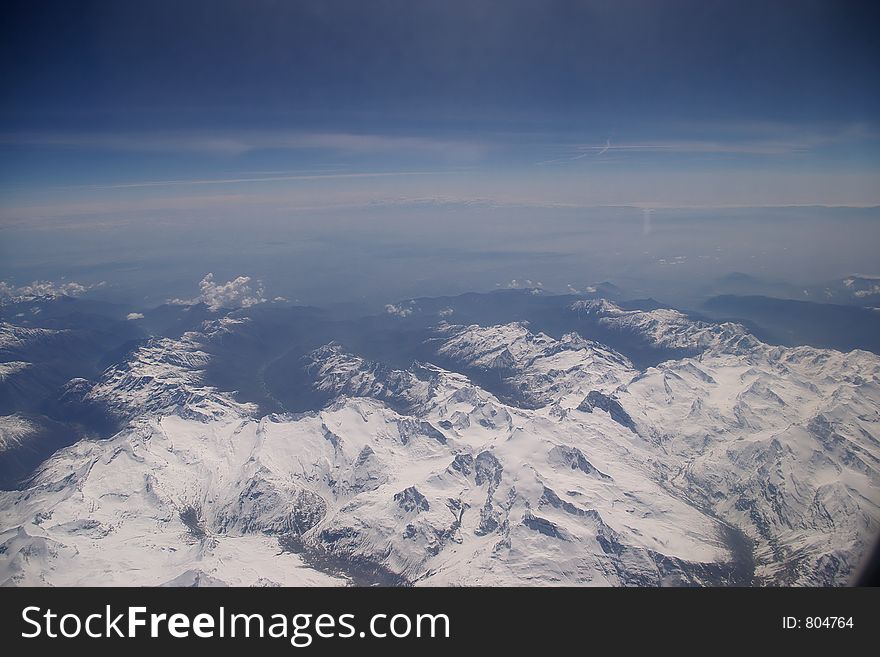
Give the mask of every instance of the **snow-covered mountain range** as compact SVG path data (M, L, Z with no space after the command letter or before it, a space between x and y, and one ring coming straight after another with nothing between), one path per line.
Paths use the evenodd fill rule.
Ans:
M690 354L639 369L624 354L574 332L555 336L530 331L528 324L458 325L442 322L425 332L423 359L401 370L350 351L337 341L309 351L293 373L330 402L299 414L269 414L206 381L217 341L248 326L245 319L220 318L177 338L152 338L95 379L69 383L71 402L100 406L125 424L122 430L107 440L83 440L52 455L22 489L0 492L0 584L101 585L247 584L579 585L846 584L880 530L880 357L870 353L767 346L738 324L696 321L673 309L627 310L604 299L572 302L565 312L653 345ZM26 419L0 424L1 445L25 440Z

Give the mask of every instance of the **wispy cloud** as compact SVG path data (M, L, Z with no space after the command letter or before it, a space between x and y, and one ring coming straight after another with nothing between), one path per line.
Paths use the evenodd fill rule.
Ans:
M363 172L312 174L299 174L276 176L224 178L192 179L148 181L138 181L105 185L89 185L77 186L78 188L99 190L162 187L213 185L232 185L254 183L304 181L331 179L381 178L394 177L437 175L455 172L398 171L394 172Z
M603 144L577 144L561 147L564 153L558 157L540 161L539 165L559 164L583 159L590 156L598 157L608 153L635 154L725 154L774 156L791 154L810 150L814 147L806 143L774 141L733 142L676 140L668 141L650 141L612 144L609 139Z
M556 149L559 155L540 161L539 165L561 164L607 154L722 155L762 156L769 157L811 152L824 147L845 144L864 144L878 139L878 135L867 126L862 124L801 130L788 126L773 124L737 124L722 128L717 126L712 131L724 133L724 137L713 139L683 138L634 140L613 143L608 139L603 143L573 143L557 145Z
M68 148L149 153L176 153L185 152L215 155L240 155L256 151L301 150L330 151L340 153L363 154L410 153L458 159L471 160L483 156L490 146L485 142L467 139L444 139L416 136L337 132L252 131L248 132L210 133L206 132L128 133L9 133L0 135L0 145L13 146Z

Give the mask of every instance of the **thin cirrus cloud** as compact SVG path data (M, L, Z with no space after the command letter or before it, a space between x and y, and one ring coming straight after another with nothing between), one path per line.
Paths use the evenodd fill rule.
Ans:
M877 135L862 125L836 127L804 132L794 132L790 126L775 126L776 135L744 126L734 126L734 133L724 138L699 139L689 137L630 140L606 138L602 143L578 141L576 137L557 144L541 144L542 138L533 134L487 134L463 137L443 137L335 131L319 132L285 131L94 133L9 133L0 135L0 146L136 153L182 153L233 156L272 151L296 151L357 156L409 156L461 162L476 162L494 153L510 154L511 150L549 147L557 153L538 163L551 164L616 153L782 155L808 151L835 144L876 142Z
M0 136L0 144L8 146L39 147L150 153L178 153L183 152L213 155L240 155L258 151L286 150L297 151L326 151L351 154L411 154L460 159L475 159L484 155L490 146L484 142L462 139L441 139L428 137L338 132L252 131L235 133L37 133L14 133Z
M122 179L102 161L82 156L83 167L71 167L71 178L32 188L29 183L0 199L0 224L10 225L32 220L105 215L124 222L126 213L229 210L306 212L315 209L349 209L379 205L451 198L487 205L571 206L618 205L661 207L777 205L876 205L878 136L875 126L856 124L797 125L735 123L658 126L633 132L628 138L607 133L592 143L584 133L504 132L419 137L348 132L297 132L271 131L116 134L45 134L29 133L0 135L0 145L34 148L129 149L131 179ZM187 161L174 176L163 177L163 166L148 156L155 151L254 154L245 161L252 172L228 174L213 163ZM274 157L270 149L302 150L295 158ZM293 171L271 171L271 165L293 164ZM615 167L588 167L589 163L617 162ZM700 162L699 173L689 165ZM46 154L50 163L55 151Z
M634 155L638 154L657 155L729 155L769 157L808 153L835 146L862 147L866 145L876 145L878 137L875 131L862 124L849 125L802 131L793 130L791 126L769 124L753 125L714 126L714 131L722 133L733 133L723 139L709 139L687 138L612 141L610 137L603 143L569 143L556 147L557 155L536 163L540 165L562 164L592 157L598 158L607 154ZM703 126L704 130L711 126Z
M56 203L20 206L0 205L0 226L85 228L101 225L119 226L141 222L149 212L154 222L188 211L194 218L240 213L300 216L316 211L351 211L374 208L420 208L426 206L480 206L488 209L509 207L556 208L585 208L606 205L623 205L652 208L713 207L756 207L808 205L871 207L880 205L876 175L869 172L809 173L765 171L635 172L623 177L612 171L597 171L587 178L566 168L565 174L524 177L512 179L477 174L438 176L334 179L331 186L315 187L319 181L257 193L232 193L222 186L211 187L212 194L105 197L101 191L96 198L79 200L59 199Z
M567 153L558 157L537 162L541 165L557 164L579 160L592 156L600 157L606 154L630 154L707 155L720 154L754 156L778 156L809 152L817 147L817 144L806 142L763 141L739 142L697 141L680 140L676 141L666 141L623 143L613 143L609 141L601 145L591 144L580 144L567 147Z
M797 154L818 154L828 147L875 148L878 137L876 131L862 124L815 127L786 125L766 126L691 126L687 129L661 130L655 126L653 138L607 138L600 142L588 141L574 132L553 137L534 133L484 133L461 136L406 135L341 131L308 132L302 131L205 131L122 133L0 133L0 147L97 152L120 152L132 156L155 154L185 154L232 157L277 152L296 152L300 160L316 165L330 157L337 157L351 165L358 158L381 162L386 166L390 162L474 166L496 161L509 165L557 165L588 159L646 156L650 157L727 155L745 157L776 157ZM190 184L227 184L252 182L243 178L212 180L137 181L96 187L159 186ZM309 178L297 172L296 177L281 176L254 178L255 183ZM319 171L313 175L327 175Z
M377 178L436 175L441 175L450 172L406 171L394 172L355 172L296 174L275 176L223 178L140 181L103 185L91 185L75 186L79 188L100 190L142 188L211 185L232 185L254 183L279 182L313 181L340 179Z

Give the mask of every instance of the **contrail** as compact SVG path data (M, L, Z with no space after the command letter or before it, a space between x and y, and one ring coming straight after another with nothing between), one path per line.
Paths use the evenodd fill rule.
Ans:
M556 164L564 162L569 162L583 159L591 155L600 156L609 151L612 146L609 137L603 146L578 146L579 152L572 156L556 158L535 163L541 166L552 164Z

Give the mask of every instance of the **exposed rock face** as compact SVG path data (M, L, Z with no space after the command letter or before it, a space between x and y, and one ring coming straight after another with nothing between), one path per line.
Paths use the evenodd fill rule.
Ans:
M591 391L583 401L578 405L577 410L589 413L592 413L594 409L598 409L607 412L612 419L619 424L630 429L632 432L637 432L633 420L623 408L618 401L608 395L602 393L597 391Z

